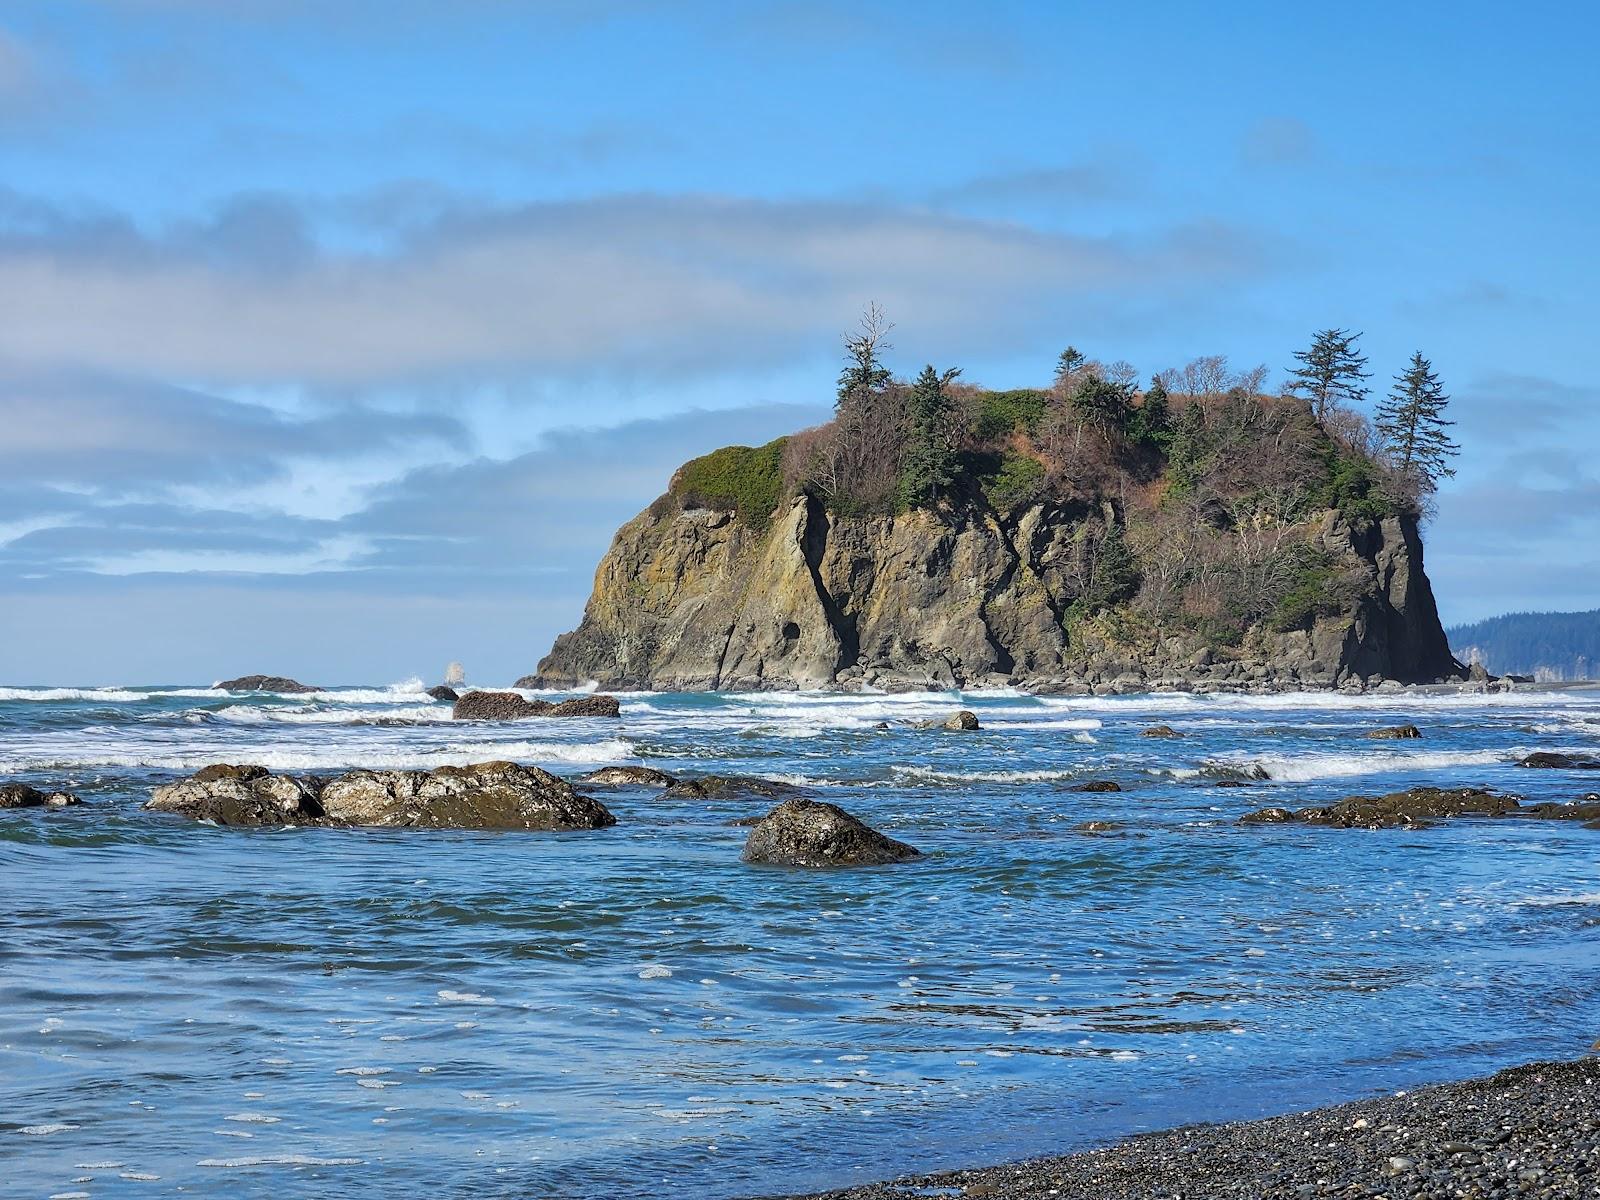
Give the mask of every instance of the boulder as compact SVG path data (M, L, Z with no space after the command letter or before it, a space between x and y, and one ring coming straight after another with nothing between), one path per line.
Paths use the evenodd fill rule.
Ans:
M332 780L311 776L274 775L261 766L216 765L205 768L188 779L157 789L146 807L231 826L312 825L519 830L597 829L615 824L614 816L599 802L576 793L567 782L540 769L506 762L490 762L464 767L442 767L429 771L351 771Z
M516 692L502 691L473 691L465 694L456 701L452 714L454 720L518 720L533 717L600 717L615 718L620 716L620 703L615 697L607 695L593 695L578 697L555 703L542 699L528 700Z
M969 710L960 710L944 720L941 725L943 729L953 731L977 731L980 727L979 721L975 713Z
M1097 820L1092 820L1077 824L1073 828L1073 832L1095 835L1120 832L1126 827L1121 823L1115 821Z
M758 822L750 832L742 856L746 863L802 867L868 866L904 862L921 856L917 849L874 830L833 804L798 797L785 800Z
M264 766L217 764L206 767L184 781L157 788L146 808L172 812L221 825L251 826L316 823L323 813L318 798L321 781L314 777L271 774Z
M1427 827L1433 819L1463 816L1489 816L1524 815L1517 798L1478 788L1443 789L1428 787L1418 787L1381 796L1352 796L1329 806L1291 811L1280 807L1267 808L1242 816L1241 824L1278 824L1291 822L1347 828Z
M663 797L669 799L727 799L753 796L771 798L787 796L798 792L797 787L781 781L741 776L709 775L673 781L665 790Z
M1082 793L1115 793L1124 791L1117 782L1109 780L1095 780L1079 783L1071 786L1066 790Z
M598 769L581 777L579 782L595 786L623 786L668 787L674 783L673 777L667 773L653 768L640 766L612 766Z
M1520 767L1528 768L1557 769L1600 770L1600 760L1586 758L1558 752L1536 752L1526 756L1516 764Z
M1379 728L1368 731L1363 735L1368 739L1379 740L1397 740L1418 739L1422 737L1422 733L1417 726L1410 724L1399 725L1399 726Z
M54 809L80 804L81 800L74 794L58 790L45 792L25 784L12 783L0 785L0 809L41 807Z
M620 703L615 696L596 694L561 701L553 706L546 715L558 717L593 717L616 718L620 717Z
M439 685L427 690L427 695L436 701L455 703L460 697L455 689L446 685Z
M1150 738L1181 738L1186 736L1167 725L1157 725L1143 729L1140 736Z
M213 686L217 689L228 691L262 691L289 694L303 694L315 692L322 689L302 684L290 678L264 675L249 675L240 678L218 682Z
M616 824L613 815L599 802L575 792L569 783L543 770L502 761L460 767L446 766L426 772L390 771L352 771L325 784L319 797L326 820L336 824L391 827L505 830L567 830L604 828Z
M451 718L459 720L515 720L544 715L556 706L542 699L531 701L514 692L498 691L473 691L461 696L454 704Z

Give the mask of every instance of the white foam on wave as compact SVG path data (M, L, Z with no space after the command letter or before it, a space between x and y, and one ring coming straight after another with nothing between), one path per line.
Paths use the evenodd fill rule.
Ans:
M34 688L0 687L0 701L25 701L58 702L78 701L123 702L146 700L151 694L119 688Z
M1521 750L1481 750L1477 751L1373 752L1362 754L1324 754L1308 753L1290 757L1265 756L1259 757L1235 756L1213 760L1214 765L1234 767L1260 766L1272 781L1302 783L1328 779L1368 775L1430 771L1467 766L1485 766L1509 763L1522 754Z
M384 707L366 706L361 709L330 709L305 706L287 707L269 707L238 704L210 713L210 719L231 723L251 725L294 724L339 724L414 723L419 724L448 722L451 718L451 709L444 705L430 702L406 707L388 706Z
M9 773L55 769L122 767L190 771L218 762L249 763L277 771L345 770L355 767L416 770L503 760L535 763L614 764L632 759L635 748L625 739L613 738L592 742L508 742L454 743L437 749L385 748L346 744L279 747L228 743L201 745L194 748L117 751L98 747L43 749L31 755L0 759L0 772Z
M264 1166L346 1166L364 1165L365 1160L352 1157L325 1157L301 1154L279 1154L230 1158L210 1158L199 1160L197 1166L206 1168L237 1169Z

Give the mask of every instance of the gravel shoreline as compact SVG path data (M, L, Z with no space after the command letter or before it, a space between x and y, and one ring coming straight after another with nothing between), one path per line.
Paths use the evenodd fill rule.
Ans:
M996 1200L1269 1200L1327 1196L1403 1198L1600 1197L1600 1060L1523 1065L1486 1078L1446 1084L1302 1113L1236 1123L1188 1126L1166 1132L1136 1135L1109 1148L1000 1166L910 1177L819 1194L804 1200L908 1200L912 1197L987 1197Z

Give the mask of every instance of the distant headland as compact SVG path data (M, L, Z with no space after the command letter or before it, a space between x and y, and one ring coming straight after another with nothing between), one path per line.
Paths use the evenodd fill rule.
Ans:
M1146 385L1128 363L1101 364L1069 347L1048 387L994 391L962 383L959 371L928 368L907 382L882 365L888 325L874 308L847 342L834 420L759 447L727 446L683 465L661 497L619 530L600 564L580 627L561 636L525 685L700 690L1018 686L1041 691L1133 692L1172 688L1355 688L1459 679L1424 568L1420 525L1437 478L1450 473L1444 394L1426 359L1415 355L1370 423L1355 407L1367 396L1356 334L1326 329L1297 359L1289 389L1268 395L1265 368L1236 373L1218 356L1153 376Z

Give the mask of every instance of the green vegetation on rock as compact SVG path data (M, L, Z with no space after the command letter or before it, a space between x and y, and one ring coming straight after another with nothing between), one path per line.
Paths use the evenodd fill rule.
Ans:
M686 507L702 507L734 510L745 523L758 530L766 527L783 493L782 461L787 438L779 438L760 447L729 446L692 460L679 469L672 482L670 492Z

